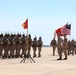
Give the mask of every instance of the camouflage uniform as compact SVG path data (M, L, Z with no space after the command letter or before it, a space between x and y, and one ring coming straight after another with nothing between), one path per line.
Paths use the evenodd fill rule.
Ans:
M32 46L32 42L31 35L29 35L28 40L28 54L30 54L31 46Z
M55 55L56 43L55 36L51 42L50 46L52 46L53 52L53 57Z
M38 56L36 55L37 45L37 39L35 37L34 40L32 43L33 53L33 57L34 57Z
M20 55L21 46L20 45L20 38L18 37L16 37L16 57L17 59Z
M1 32L0 37L0 57L4 56L3 55L2 51L3 53L3 34Z
M65 56L64 60L67 60L67 54L68 44L67 40L66 35L64 35L63 46L63 51Z
M14 48L15 50L14 46L15 48L14 44L14 40L11 36L10 45L10 57L13 58L14 58Z
M42 38L40 36L38 42L37 40L38 50L38 57L41 57L41 53L42 45L43 45Z
M68 55L72 54L71 53L71 41L69 39L68 44Z
M26 37L24 35L21 39L22 43L21 44L22 54L23 55L21 56L26 55L27 47L26 41Z
M74 52L75 43L74 45L74 39L73 41L72 39L71 44L72 55L74 55L75 50Z
M3 41L4 39L3 44L4 50L4 54L3 58L7 58L8 56L8 40L5 36L4 38Z
M75 50L75 55L76 53L76 40L75 42L75 46L74 44Z
M3 47L2 43L2 39L0 37L0 58L2 55Z
M60 39L60 33L56 34L58 35L58 41L57 46L59 57L57 60L62 60L62 56L63 48L63 41L61 37Z

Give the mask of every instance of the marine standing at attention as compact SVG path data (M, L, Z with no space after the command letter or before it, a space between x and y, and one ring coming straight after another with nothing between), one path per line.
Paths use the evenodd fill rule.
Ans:
M60 38L60 33L59 31L57 35L58 39L57 42L57 46L59 58L56 60L62 60L62 56L63 48L63 41L61 37Z

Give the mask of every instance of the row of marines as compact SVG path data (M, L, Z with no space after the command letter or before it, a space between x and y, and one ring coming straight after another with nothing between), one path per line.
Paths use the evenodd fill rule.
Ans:
M58 37L57 38L57 42L55 38L55 36L53 39L50 44L51 47L52 45L53 53L53 57L55 54L56 46L57 48L59 57L60 58L56 60L62 60L62 54L63 52L65 57L64 60L67 60L67 55L73 54L72 55L76 54L76 41L73 40L75 39L69 40L66 38L66 35L64 35L64 39L61 38L61 36L57 35Z
M31 46L33 49L33 57L36 57L36 55L37 57L36 52L38 46L38 57L41 57L41 50L43 43L42 44L42 39L40 36L38 40L37 40L36 36L33 41L30 34L27 36L23 35L25 34L22 35L18 33L19 34L4 34L6 35L0 34L0 57L4 59L7 58L12 58L16 57L14 58L22 57L20 58L24 57L24 55L30 54Z

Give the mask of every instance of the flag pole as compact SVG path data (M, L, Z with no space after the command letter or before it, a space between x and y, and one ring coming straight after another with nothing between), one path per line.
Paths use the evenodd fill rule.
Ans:
M28 52L28 26L27 28L27 54ZM28 21L28 16L27 19Z
M71 28L70 31L69 40L71 40ZM71 23L70 22L70 24L71 24Z

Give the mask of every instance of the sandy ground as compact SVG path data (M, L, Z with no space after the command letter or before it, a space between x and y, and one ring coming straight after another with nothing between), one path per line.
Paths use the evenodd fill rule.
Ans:
M52 56L52 51L51 47L46 47L42 48L42 57L41 58L35 57L37 58L32 58L34 59L36 63L30 63L29 59L28 61L27 59L25 63L21 63L19 62L23 59L21 58L17 58L15 59L16 58L12 59L1 59L0 57L0 75L76 75L76 55L72 56L73 55L68 56L68 60L62 60L58 61L58 59L57 61L58 55L56 50L56 55L54 56ZM31 57L32 55L32 49L31 51ZM64 54L63 57L64 59Z

